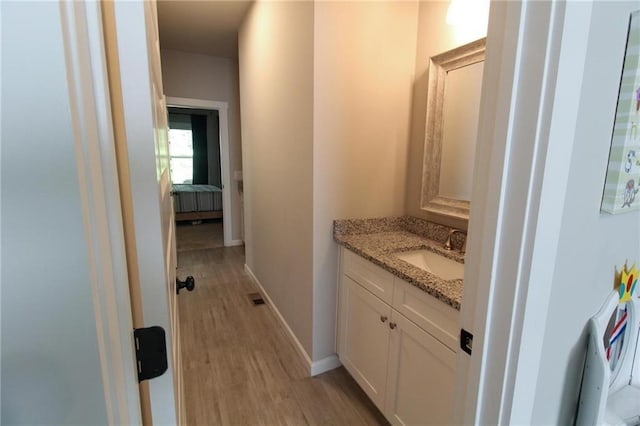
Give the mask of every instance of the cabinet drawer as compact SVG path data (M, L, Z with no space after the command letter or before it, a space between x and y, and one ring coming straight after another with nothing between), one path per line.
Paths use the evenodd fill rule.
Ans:
M457 347L459 328L459 312L455 309L425 292L396 277L392 304L393 308L400 312L420 327L432 335L452 350L457 352Z
M394 275L348 250L343 250L343 273L358 283L385 302L391 304L393 297Z

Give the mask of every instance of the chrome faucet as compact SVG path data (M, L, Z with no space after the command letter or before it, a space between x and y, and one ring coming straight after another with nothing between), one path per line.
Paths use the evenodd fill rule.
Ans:
M466 232L463 231L458 229L451 229L448 234L447 240L444 244L444 249L449 251L453 249L452 244L452 236L457 233L464 234L465 238L462 246L460 250L460 254L465 254L466 250Z

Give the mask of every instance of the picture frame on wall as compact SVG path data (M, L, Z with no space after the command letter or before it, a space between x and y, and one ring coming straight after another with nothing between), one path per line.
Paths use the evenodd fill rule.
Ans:
M612 136L608 163L601 207L601 212L609 214L618 214L636 210L640 210L640 45L640 11L631 13L617 104Z

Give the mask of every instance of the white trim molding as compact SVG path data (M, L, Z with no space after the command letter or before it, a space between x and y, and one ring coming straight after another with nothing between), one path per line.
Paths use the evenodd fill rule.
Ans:
M224 102L187 98L175 97L166 97L167 107L203 109L218 111L219 115L220 164L221 165L223 206L223 232L224 246L227 247L237 245L236 240L232 240L233 219L231 205L231 172L229 138L228 103Z
M243 240L237 239L233 240L231 240L228 245L228 247L236 246L240 246L244 244Z
M311 364L310 371L311 376L315 376L334 369L339 367L342 365L336 354L334 354L317 361L313 361Z
M249 266L245 263L244 267L245 271L260 290L260 291L267 301L268 306L272 309L278 319L289 336L294 346L301 357L308 370L313 377L313 365L311 359L298 339L274 303Z

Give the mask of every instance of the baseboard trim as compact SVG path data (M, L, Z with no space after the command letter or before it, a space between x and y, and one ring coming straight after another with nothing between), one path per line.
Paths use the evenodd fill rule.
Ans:
M248 265L246 263L244 266L245 271L251 279L259 288L262 294L267 301L269 306L275 314L291 339L294 346L298 352L311 375L313 376L313 367L311 359L300 342L297 338L276 306L273 302L270 297Z
M239 239L235 239L237 240L232 240L230 241L228 246L226 247L239 246L244 244L243 240Z
M311 376L315 376L334 369L339 367L342 365L337 356L335 354L324 358L318 361L312 362L310 372Z

